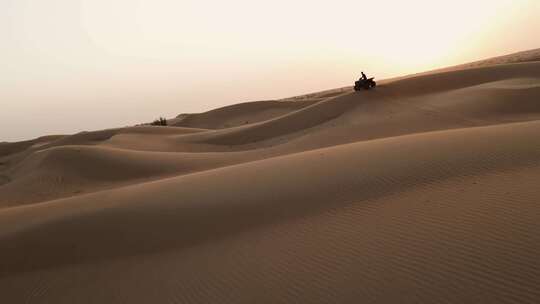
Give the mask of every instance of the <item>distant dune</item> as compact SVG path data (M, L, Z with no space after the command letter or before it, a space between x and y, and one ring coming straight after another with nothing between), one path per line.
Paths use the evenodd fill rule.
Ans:
M3 303L538 303L540 298L540 61L540 50L534 50L386 81L373 90L358 92L345 88L280 100L242 103L203 113L178 115L167 127L139 126L40 138L19 143L0 143L0 298Z

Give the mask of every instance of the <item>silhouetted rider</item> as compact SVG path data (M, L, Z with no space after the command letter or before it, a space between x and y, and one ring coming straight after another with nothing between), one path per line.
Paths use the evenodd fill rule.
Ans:
M366 81L367 80L367 76L363 73L365 72L361 72L362 76L362 80Z

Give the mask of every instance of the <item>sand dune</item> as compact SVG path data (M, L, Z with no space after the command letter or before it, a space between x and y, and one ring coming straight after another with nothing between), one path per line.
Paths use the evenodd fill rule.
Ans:
M270 101L263 101L243 103L225 107L198 114L182 114L172 121L172 125L177 126L194 128L215 129L227 128L263 121L289 113L307 106L318 100L303 100L298 102L294 101L280 101L272 100Z
M278 145L295 146L291 152L362 140L409 134L413 133L464 127L497 124L502 120L515 121L539 119L540 113L536 99L538 95L540 74L540 63L508 65L449 72L432 76L422 76L406 79L382 86L379 90L359 93L343 93L288 114L262 122L244 126L208 132L203 132L181 137L181 141L187 144L198 143L212 146L203 146L206 151L227 151L232 148L241 150ZM455 99L459 94L470 96L469 102L461 103ZM325 136L318 136L321 132ZM437 108L447 105L442 109Z
M64 146L44 150L29 156L11 174L12 181L3 187L0 202L0 207L44 201L57 198L125 185L131 183L147 181L177 175L200 171L209 168L213 168L236 162L246 161L238 155L225 157L218 155L179 153L137 151L96 146ZM31 187L31 193L26 193L19 190Z
M340 90L304 98L239 104L199 114L184 114L173 120L174 127L140 126L42 138L22 143L0 143L0 299L7 303L436 303L537 303L540 298L540 186L540 62L533 62L535 51L487 61L481 66L473 65L390 81L371 91L358 93Z
M524 63L540 61L540 49L534 49L532 50L524 51L502 56L487 59L459 65L424 72L387 79L380 81L383 84L417 76L436 74L446 72L462 70L471 68L486 67L497 65L517 63ZM352 90L352 86L351 86L328 90L287 98L284 100L300 100L324 97L332 97L340 94L346 91Z
M11 143L4 142L0 143L0 157L20 152L33 147L43 145L61 138L64 136L59 135L57 136L46 136L38 138L33 140Z

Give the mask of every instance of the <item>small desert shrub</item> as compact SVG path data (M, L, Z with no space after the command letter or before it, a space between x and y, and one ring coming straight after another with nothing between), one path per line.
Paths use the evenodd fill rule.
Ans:
M158 119L154 120L151 124L151 125L156 126L167 126L167 120L165 118L161 117Z

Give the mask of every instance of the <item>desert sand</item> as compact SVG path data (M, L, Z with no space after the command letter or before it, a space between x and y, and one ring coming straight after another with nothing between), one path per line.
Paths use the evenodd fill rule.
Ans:
M0 143L0 301L6 303L540 303L540 60L539 49L471 64L384 81L374 90L358 92L345 88L280 100L241 103L203 113L178 115L168 127L140 126L44 137L17 143Z

